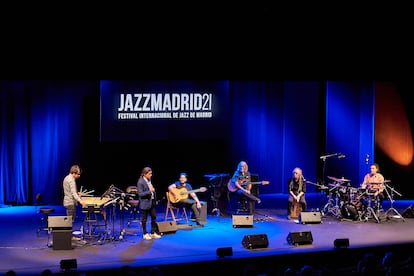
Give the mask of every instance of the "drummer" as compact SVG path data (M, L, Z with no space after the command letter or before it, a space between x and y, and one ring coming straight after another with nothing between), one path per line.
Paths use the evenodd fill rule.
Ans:
M360 185L361 189L362 189L366 190L366 194L372 198L370 199L374 199L379 200L379 205L377 206L371 206L374 207L378 207L380 208L384 199L384 191L385 187L384 182L385 181L384 176L380 173L380 169L378 164L373 162L370 166L370 172L365 175L362 184Z

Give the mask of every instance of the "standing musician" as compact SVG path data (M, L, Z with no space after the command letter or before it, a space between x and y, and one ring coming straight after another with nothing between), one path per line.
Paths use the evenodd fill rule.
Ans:
M376 207L381 207L382 203L384 199L384 193L383 193L385 188L384 183L385 180L383 175L380 172L379 165L376 163L372 163L370 166L370 173L367 173L364 177L362 184L360 185L361 189L364 189L368 195L373 197L370 199L378 199L378 206L373 206ZM362 202L366 208L367 202Z
M161 238L156 220L156 207L157 201L156 192L155 188L151 182L152 174L152 169L149 167L144 167L138 180L137 185L137 191L139 199L139 206L142 212L141 222L143 233L143 239L148 240ZM147 228L147 218L149 214L151 218L151 224L150 233L148 233Z
M238 202L240 209L250 214L253 214L255 201L258 201L260 204L260 199L251 194L252 185L251 180L251 175L248 169L248 164L244 161L239 161L237 168L229 182L229 189L230 195L235 194L238 196ZM234 189L230 188L233 187Z
M305 196L306 190L306 181L303 176L301 168L297 167L292 171L293 175L288 181L288 189L289 193L288 202L288 219L297 218L301 211L306 211L307 205ZM296 205L296 213L293 213L294 210Z
M81 204L83 208L86 204L82 199L77 191L76 180L80 178L81 174L81 168L77 165L72 165L69 170L69 174L65 176L62 186L64 196L63 200L63 204L66 209L67 216L72 216L72 222L76 221L75 220L76 214L76 205Z
M201 227L204 227L200 219L200 211L202 206L195 192L189 193L192 198L191 200L186 196L180 195L181 191L187 192L193 190L192 185L186 181L188 181L188 177L186 173L183 172L179 174L179 179L173 183L168 186L169 195L173 196L175 200L171 201L171 204L175 207L184 207L188 209L191 209L194 215L196 220L196 224Z

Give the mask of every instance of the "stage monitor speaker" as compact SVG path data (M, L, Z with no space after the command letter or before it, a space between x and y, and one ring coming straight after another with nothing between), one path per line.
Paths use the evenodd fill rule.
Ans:
M291 245L295 245L295 246L299 245L312 244L313 240L313 239L312 235L310 231L302 231L300 232L290 232L287 237L287 242Z
M299 222L302 224L317 224L321 223L321 213L319 212L302 212L300 213Z
M253 227L253 215L232 215L232 222L233 228L249 227Z
M350 247L349 246L349 239L347 238L343 238L339 239L335 239L334 242L334 247L337 249L341 249Z
M268 238L266 234L255 234L253 235L245 235L242 241L242 244L245 248L250 249L263 248L267 248L269 244Z
M177 225L175 221L165 221L163 222L157 222L157 224L159 232L163 234L174 233L177 231Z
M402 213L401 216L404 218L414 218L414 210L413 205L411 205L405 209Z
M222 258L226 256L231 256L233 255L233 251L232 247L225 247L223 248L218 248L216 249L216 253L217 257Z
M70 230L54 230L52 231L53 241L53 249L56 250L69 250L73 249L72 244L72 231Z
M60 261L60 266L61 270L66 271L66 272L72 269L77 269L77 259L64 259Z
M200 201L201 205L200 214L200 221L204 222L205 224L207 221L207 202L205 201ZM191 219L194 220L195 220L195 215L192 211Z
M63 230L72 229L72 224L73 224L72 220L72 216L48 216L48 228L57 229Z

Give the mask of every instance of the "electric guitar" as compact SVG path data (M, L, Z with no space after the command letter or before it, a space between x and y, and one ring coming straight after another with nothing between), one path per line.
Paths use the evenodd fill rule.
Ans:
M185 188L179 188L181 189L176 188L172 188L172 190L179 196L176 196L170 189L168 192L168 197L170 202L173 203L178 203L180 200L188 198L188 194L193 193L201 192L205 192L207 189L206 187L202 187L198 189L188 190Z

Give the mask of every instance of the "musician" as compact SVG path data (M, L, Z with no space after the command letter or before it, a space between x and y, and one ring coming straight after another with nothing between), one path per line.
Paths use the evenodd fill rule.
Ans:
M303 176L303 173L301 168L297 167L296 166L292 172L292 176L288 181L288 190L289 194L288 201L288 219L291 219L292 215L292 211L294 206L294 202L298 202L300 204L301 210L302 211L306 211L307 206L306 197L305 199L306 187L306 182Z
M385 187L384 182L385 181L384 177L380 172L379 164L373 162L370 166L370 172L365 175L363 181L360 186L361 189L366 190L367 195L373 197L370 199L378 199L379 206L371 206L374 207L381 207L383 201L385 196L384 195L384 191ZM364 206L367 206L367 203L363 201Z
M143 232L143 239L148 240L161 238L156 220L156 206L157 202L156 191L151 181L152 175L152 169L149 167L144 167L138 180L137 185L137 190L139 201L139 207L141 210L141 224ZM150 233L148 233L147 228L147 220L149 214L151 218L151 224Z
M201 222L200 217L201 204L195 192L189 194L192 199L187 198L189 197L184 197L180 194L180 190L189 191L194 190L189 182L188 184L188 177L186 173L182 171L179 175L178 180L168 186L168 190L170 194L174 196L174 198L179 202L170 202L175 207L184 207L188 209L191 209L195 217L196 222L197 226L203 227L203 223Z
M239 208L238 209L253 215L254 209L255 200L250 197L252 187L251 180L251 174L248 169L248 165L246 161L240 161L237 166L236 170L230 180L231 184L235 186L236 189L235 192L230 191L229 196L237 195Z
M63 180L63 190L64 196L63 201L63 205L66 209L67 216L72 216L72 222L76 221L75 220L76 214L76 205L81 204L83 208L86 204L82 199L78 193L76 184L76 180L80 179L81 173L81 168L77 165L72 165L70 168L69 173Z

